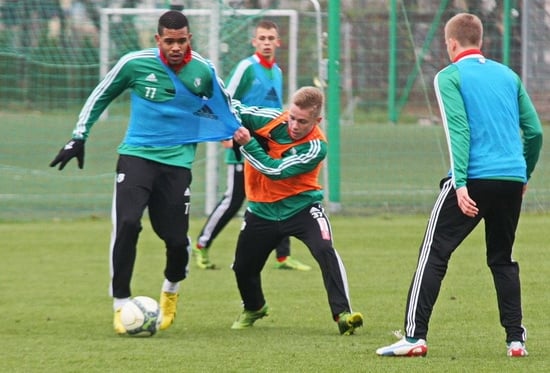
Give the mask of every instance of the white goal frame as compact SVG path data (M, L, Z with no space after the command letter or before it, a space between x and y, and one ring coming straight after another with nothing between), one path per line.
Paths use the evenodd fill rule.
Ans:
M287 92L288 98L297 88L297 53L298 28L299 20L297 11L288 9L275 10L257 9L243 9L221 10L214 5L213 9L186 9L182 12L187 16L208 16L210 20L209 35L209 49L207 57L215 66L219 66L219 56L220 48L219 37L220 27L219 22L220 12L224 15L232 15L253 16L257 15L274 16L289 16L288 51L288 69L285 76L288 86ZM115 8L100 8L99 66L100 80L104 77L110 69L109 56L109 17L119 15L132 15L139 16L160 15L168 10L166 9ZM203 210L207 216L215 208L218 198L218 159L219 143L206 143L205 205Z

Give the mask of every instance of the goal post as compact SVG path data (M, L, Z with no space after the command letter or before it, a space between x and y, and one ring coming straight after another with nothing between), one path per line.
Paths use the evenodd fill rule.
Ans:
M287 59L283 61L286 66L284 73L287 98L297 89L298 24L299 25L298 11L289 9L223 9L218 5L208 9L186 9L181 11L187 16L200 18L198 23L191 17L190 22L194 35L194 41L198 37L204 39L206 43L198 43L202 48L198 51L213 63L222 79L226 76L220 68L220 53L224 50L230 50L231 40L224 40L221 33L226 20L231 19L246 25L259 17L267 17L274 18L281 17L288 18L287 26L285 30L288 46ZM111 51L113 47L111 36L111 26L112 20L124 16L133 16L138 18L139 22L133 21L134 25L139 23L138 36L144 38L155 30L158 17L168 9L113 8L100 8L100 15L99 58L100 66L99 71L100 79L104 77L112 65L121 56L113 56ZM214 208L218 199L219 172L218 155L220 147L219 143L206 143L205 196L204 212L208 215ZM249 47L252 35L246 35L247 45ZM246 58L248 52L242 52L238 59Z

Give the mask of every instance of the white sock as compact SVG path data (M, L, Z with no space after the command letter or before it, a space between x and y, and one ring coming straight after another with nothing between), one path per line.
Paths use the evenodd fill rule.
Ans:
M113 298L113 305L114 311L118 310L119 309L126 303L131 299L129 298Z
M162 286L162 291L165 292L174 293L178 293L179 288L180 284L179 282L171 282L166 279L165 279Z

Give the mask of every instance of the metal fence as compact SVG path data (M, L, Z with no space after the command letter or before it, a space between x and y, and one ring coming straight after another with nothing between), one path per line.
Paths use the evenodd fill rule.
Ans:
M340 16L339 103L340 117L338 125L342 134L340 182L342 211L346 213L367 214L381 212L423 212L429 209L437 190L438 178L445 174L447 166L446 146L439 126L439 115L432 84L435 73L449 63L443 38L443 22L458 12L467 10L447 1L392 1L366 1L367 7L344 1ZM81 1L66 9L52 5L59 2L1 1L2 15L0 26L0 129L0 203L0 219L59 215L61 205L65 215L108 215L116 146L126 121L127 101L124 97L112 104L108 123L98 125L91 134L86 169L82 171L64 170L61 174L45 165L69 135L81 105L100 77L98 11L82 4L112 6L114 2ZM479 14L485 25L484 52L487 57L505 62L521 75L543 121L550 121L550 109L546 103L550 86L549 15L550 1L531 0L511 3L513 7L503 14L502 2L479 1L483 7L468 10ZM296 85L300 86L318 83L320 63L328 57L328 18L326 3L321 12L322 36L319 40L318 14L310 3L279 1L281 7L296 4L292 9L298 11L298 31ZM203 214L207 193L220 195L225 189L222 150L212 156L200 149L194 172L194 213ZM250 27L231 15L220 17L218 69L223 77L237 60L252 52L247 34ZM153 30L142 41L135 37L135 20L121 17L110 35L120 53L133 49L153 46ZM546 212L550 207L550 191L547 187L547 164L544 153L525 203L527 209ZM196 18L191 18L196 50L209 58L209 25ZM284 26L278 60L284 72L288 71L289 47ZM208 157L218 157L216 170L219 176L216 186L206 179ZM195 2L205 8L222 5L213 0ZM393 55L395 67L389 63ZM232 9L222 4L224 11Z

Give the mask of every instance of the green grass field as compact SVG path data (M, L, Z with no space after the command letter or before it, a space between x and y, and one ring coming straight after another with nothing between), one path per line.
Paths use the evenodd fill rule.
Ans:
M382 358L375 355L375 348L395 341L390 331L401 328L406 294L427 216L382 215L370 217L336 217L332 220L336 246L346 264L353 307L365 315L365 326L352 337L340 336L329 312L319 269L315 266L311 272L278 271L272 268L274 261L272 256L263 273L264 290L271 309L271 316L261 320L250 330L234 331L229 328L240 311L240 300L230 265L240 220L235 218L215 243L210 256L222 268L214 271L197 270L192 263L189 278L182 283L178 317L171 328L150 338L140 339L116 336L113 331L111 301L107 294L109 278L108 257L110 222L104 219L11 223L0 223L1 250L0 275L2 322L0 349L1 371L8 372L540 372L549 370L550 335L547 312L550 302L547 293L549 260L547 252L550 233L543 228L550 225L550 216L525 214L520 222L515 257L521 265L524 307L524 323L529 330L528 349L531 355L524 359L510 359L505 356L504 333L499 324L492 279L486 264L481 226L466 240L454 255L430 324L429 351L427 358ZM164 253L161 245L146 221L140 241L133 283L133 294L159 297ZM310 265L315 263L301 243L293 241L293 255ZM191 233L194 238L203 220L193 218Z
M340 166L341 212L333 215L334 242L346 265L354 308L365 315L365 327L352 337L340 337L329 311L319 269L306 273L274 270L272 257L263 274L264 288L272 313L250 330L234 331L229 328L241 309L239 295L230 266L240 219L235 219L216 241L211 256L222 269L202 272L191 265L190 277L183 283L177 320L173 327L149 339L117 337L112 330L112 305L107 293L109 281L108 250L110 231L109 215L117 146L124 135L127 120L124 105L113 106L108 120L96 124L86 146L85 170L78 170L74 160L61 172L47 166L70 135L80 107L58 112L31 112L27 110L2 112L0 131L0 255L0 309L4 317L0 337L0 372L309 372L534 372L550 370L546 355L550 349L547 312L550 304L546 289L549 265L546 253L550 233L543 228L549 226L550 193L548 152L543 152L527 194L518 234L516 259L521 263L524 298L524 322L530 333L528 358L512 360L505 356L504 333L499 324L492 279L485 263L482 227L460 247L453 259L431 322L428 357L423 359L396 359L376 357L375 348L394 342L391 331L402 328L406 295L429 210L436 196L438 183L449 167L443 130L438 126L372 124L367 120L341 127ZM163 248L146 221L139 245L132 293L157 298L162 280ZM200 145L194 169L191 236L195 238L204 220L206 157ZM293 255L313 266L313 260L302 244L294 242ZM225 169L220 167L219 195L225 189Z

